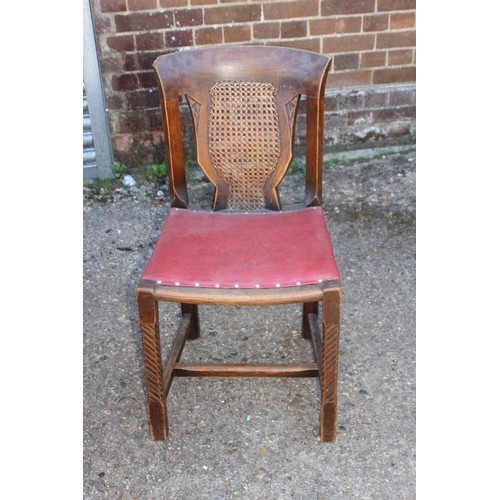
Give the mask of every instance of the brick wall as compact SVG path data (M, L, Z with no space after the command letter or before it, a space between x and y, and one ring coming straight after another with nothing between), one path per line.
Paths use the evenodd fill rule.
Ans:
M158 55L187 48L221 44L259 44L287 46L328 54L333 58L332 71L328 78L325 129L327 144L365 141L410 133L415 121L416 36L415 27L415 0L92 0L97 38L115 156L128 165L145 164L164 155L158 93L151 65ZM301 141L301 117L299 115L297 141Z

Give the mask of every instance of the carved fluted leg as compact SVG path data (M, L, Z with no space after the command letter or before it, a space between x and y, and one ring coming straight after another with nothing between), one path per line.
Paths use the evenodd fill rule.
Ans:
M324 292L323 309L323 330L322 349L321 382L320 436L321 441L335 441L336 437L337 423L337 394L338 372L339 342L339 326L340 314L341 292L339 289L331 289Z
M152 440L165 440L167 437L167 418L165 404L165 395L164 391L158 316L158 304L153 295L152 290L144 286L137 289L137 297L138 313L141 331L147 394L150 432Z
M200 328L199 321L198 306L195 304L187 304L181 303L181 310L182 314L191 314L191 320L188 332L187 338L192 340L198 338L200 334Z
M311 332L309 326L310 325L308 315L311 313L318 315L318 302L303 303L302 326L302 337L305 339L311 339Z

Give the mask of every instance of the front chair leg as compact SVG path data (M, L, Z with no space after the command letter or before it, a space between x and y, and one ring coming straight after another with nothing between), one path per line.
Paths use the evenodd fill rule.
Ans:
M338 372L339 340L339 330L341 291L337 289L324 290L323 309L323 328L322 351L321 378L321 398L320 421L320 441L335 441L336 437L337 423L337 394Z
M187 338L192 340L197 339L200 335L200 329L198 307L196 304L189 304L181 303L181 314L191 314L191 320L188 333Z
M152 292L152 288L145 286L140 286L137 290L137 299L138 313L141 331L147 393L150 433L152 440L165 440L167 437L167 428L168 428L165 404L165 396L163 382L163 371L162 367L158 315L158 304Z

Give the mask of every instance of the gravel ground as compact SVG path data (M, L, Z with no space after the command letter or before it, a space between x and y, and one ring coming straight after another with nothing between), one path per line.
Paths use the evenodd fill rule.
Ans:
M96 188L84 187L84 461L83 478L85 499L332 499L415 499L415 152L395 152L366 159L337 161L324 174L324 207L342 278L344 296L341 328L339 398L339 431L336 443L318 442L319 387L316 379L255 379L181 378L174 380L168 399L170 437L166 443L149 440L140 338L135 306L135 287L169 208L157 185L152 184L100 193ZM309 343L300 337L300 310L297 305L271 308L200 308L202 337L186 345L183 359L308 361L311 355ZM180 313L175 305L160 304L163 348L167 349ZM287 176L281 191L284 203L300 201L303 191L302 175ZM210 187L198 179L191 188L191 199L205 206Z

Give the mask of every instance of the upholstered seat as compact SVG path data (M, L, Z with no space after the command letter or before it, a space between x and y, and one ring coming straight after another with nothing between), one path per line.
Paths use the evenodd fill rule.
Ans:
M155 281L167 286L211 288L265 288L288 287L313 284L340 279L321 206L302 209L278 212L244 213L195 211L187 209L172 209L158 239L153 253L142 275L142 279Z

